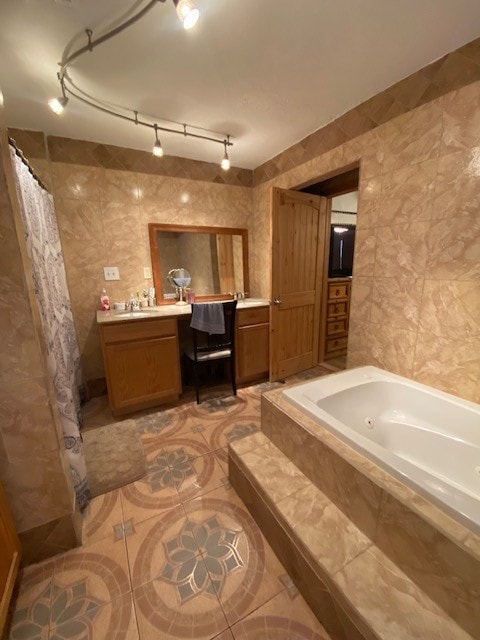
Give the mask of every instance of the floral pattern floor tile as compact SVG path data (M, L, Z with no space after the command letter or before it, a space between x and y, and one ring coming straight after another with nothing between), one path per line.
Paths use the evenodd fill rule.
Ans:
M253 638L260 640L328 640L328 636L306 605L244 505L228 482L228 444L260 429L260 401L262 392L281 385L264 383L239 390L237 396L212 393L199 405L191 402L161 410L144 411L136 417L147 458L147 476L141 480L93 500L83 519L84 546L24 570L10 634L11 640L147 640L192 638L210 640L241 640ZM87 413L89 424L97 426L105 422L109 414L105 401L97 398ZM317 368L304 376L323 374Z

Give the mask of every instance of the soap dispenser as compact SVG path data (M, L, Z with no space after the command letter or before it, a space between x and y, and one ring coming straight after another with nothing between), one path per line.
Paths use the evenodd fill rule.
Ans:
M110 309L110 305L109 298L105 289L105 287L102 291L100 298L101 306L102 311L109 311Z

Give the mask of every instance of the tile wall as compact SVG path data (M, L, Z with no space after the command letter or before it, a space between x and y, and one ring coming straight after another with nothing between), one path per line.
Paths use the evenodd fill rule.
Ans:
M122 282L107 285L112 302L152 283L143 279L143 266L149 266L148 221L245 227L250 231L250 295L270 297L270 187L292 188L323 179L359 162L361 167L358 227L353 286L348 361L350 366L371 363L473 400L480 401L480 292L480 221L477 210L480 199L480 42L479 38L397 84L346 114L341 121L313 134L254 172L254 189L251 172L237 169L227 178L209 164L173 158L166 164L152 164L151 154L62 138L48 138L55 196L79 340L87 381L104 376L94 315L103 281L101 266L119 266ZM20 146L30 147L42 179L49 181L48 162L40 136L18 132Z
M33 284L24 265L29 263L22 235L17 235L17 225L20 221L18 205L10 195L14 188L6 132L0 108L0 234L2 250L0 254L0 299L2 339L0 343L0 405L1 409L0 434L0 480L4 487L22 543L24 559L31 557L32 532L44 531L42 537L37 536L35 553L39 552L42 545L49 545L50 554L69 546L58 544L65 534L75 537L73 522L74 497L60 433L60 423L55 418L55 408L51 405L49 387L44 368L44 355L38 338L39 334L38 312L32 311L34 301ZM62 535L58 535L60 527Z
M248 228L252 235L252 188L239 186L67 163L52 162L53 189L78 337L86 380L101 378L104 373L98 333L95 322L95 312L99 305L100 291L105 286L112 302L124 300L133 292L152 286L154 281L144 279L143 267L151 267L148 227L149 222ZM103 278L103 266L118 266L121 281L105 282Z
M480 85L477 81L408 112L254 188L254 228L251 263L252 287L259 295L270 296L269 192L271 187L294 188L336 173L355 162L360 162L358 226L354 265L348 356L348 366L372 364L480 403Z

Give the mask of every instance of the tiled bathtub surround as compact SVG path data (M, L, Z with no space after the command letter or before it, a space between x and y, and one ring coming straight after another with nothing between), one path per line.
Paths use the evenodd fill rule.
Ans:
M299 551L319 563L319 576L332 596L340 591L340 605L360 612L367 620L371 617L369 625L376 635L364 637L389 637L384 614L372 611L383 598L369 600L378 589L399 589L391 606L396 610L390 614L406 621L412 616L412 624L417 624L415 609L408 604L410 598L419 598L428 611L424 629L436 629L439 620L450 630L444 638L476 638L480 633L480 568L479 537L338 439L288 403L280 390L268 392L262 399L262 433L232 444L230 478L244 500L250 490L242 482L250 477L257 495L250 498L249 508L258 520L255 507L261 518L262 508L254 502L260 496L270 510L294 528ZM276 531L268 538L278 554L274 541L280 534ZM377 579L385 584L372 588ZM325 619L326 630L335 635ZM273 462L265 466L265 459ZM365 606L369 611L361 613Z

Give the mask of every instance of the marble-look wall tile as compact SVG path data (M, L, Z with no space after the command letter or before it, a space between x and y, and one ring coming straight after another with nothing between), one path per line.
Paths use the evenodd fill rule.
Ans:
M343 566L365 550L372 544L370 540L356 528L354 524L320 491L312 484L279 501L276 506L279 512L287 521L297 535L304 551L308 550L325 569L328 574L334 574Z
M477 213L459 217L451 218L432 223L425 243L428 253L425 275L426 279L433 280L480 280L480 217Z
M356 609L360 617L368 620L378 638L403 640L435 638L439 640L467 640L471 637L456 625L439 606L435 603L403 573L395 565L389 558L376 547L371 547L340 570L335 576L335 582Z
M418 325L423 286L423 278L416 278L399 276L390 278L378 277L374 278L372 297L371 314L370 318L372 323L413 331L417 330Z
M387 173L410 164L417 164L438 157L439 153L442 129L442 106L440 100L436 100L396 118L379 128L379 132L382 137L384 146L383 172Z
M18 532L22 532L44 524L48 518L55 519L72 512L73 498L65 481L64 469L60 459L58 449L51 451L38 451L34 450L32 456L25 452L20 458L9 461L9 465L1 470L1 479L6 492Z
M449 339L458 340L480 344L480 282L475 281L425 280L420 316L419 330L423 333Z
M454 620L473 637L477 637L480 632L480 563L413 512L392 497L385 493L381 504L377 528L376 545L435 602Z
M480 353L478 349L478 342L464 340L460 334L457 339L451 339L433 334L427 334L419 333L415 351L415 357L413 373L413 378L420 382L460 396L469 400L480 403L480 398L478 382L480 378Z
M101 168L76 165L72 165L61 163L52 163L52 168L54 195L56 201L60 198L74 198L82 200L87 199L95 200L99 198L105 178L105 170Z
M420 277L424 274L427 255L427 248L425 240L429 226L428 222L416 222L405 225L396 225L378 228L377 247L374 271L376 277L395 277L399 276ZM354 278L356 274L355 270L356 266L354 261Z
M376 177L360 181L359 188L358 201L357 230L369 229L377 227L381 211L380 207L382 186L382 176Z
M454 153L440 158L438 164L438 171L433 200L432 198L431 219L444 219L472 214L477 214L480 207L480 147Z
M438 163L436 159L407 166L395 171L385 174L382 181L382 191L379 205L379 225L386 226L397 224L406 224L430 219L431 198L434 190Z
M373 276L375 265L375 258L377 243L377 229L359 229L356 233L355 239L354 258L354 277L363 276Z
M262 430L267 436L298 468L318 488L368 537L373 539L376 525L376 516L380 498L380 488L358 471L317 438L307 432L304 427L271 403L267 398L262 397ZM318 465L318 460L322 460L322 464Z
M352 282L350 305L351 303L350 319L350 323L368 322L370 319L374 278L361 276L359 274Z
M441 150L441 154L443 155L457 151L476 147L480 145L480 98L479 83L477 82L457 91L453 91L442 98L443 108L443 128Z
M370 364L374 364L381 368L394 373L408 377L412 377L413 366L417 334L416 332L385 325L370 323L369 344L368 348Z

